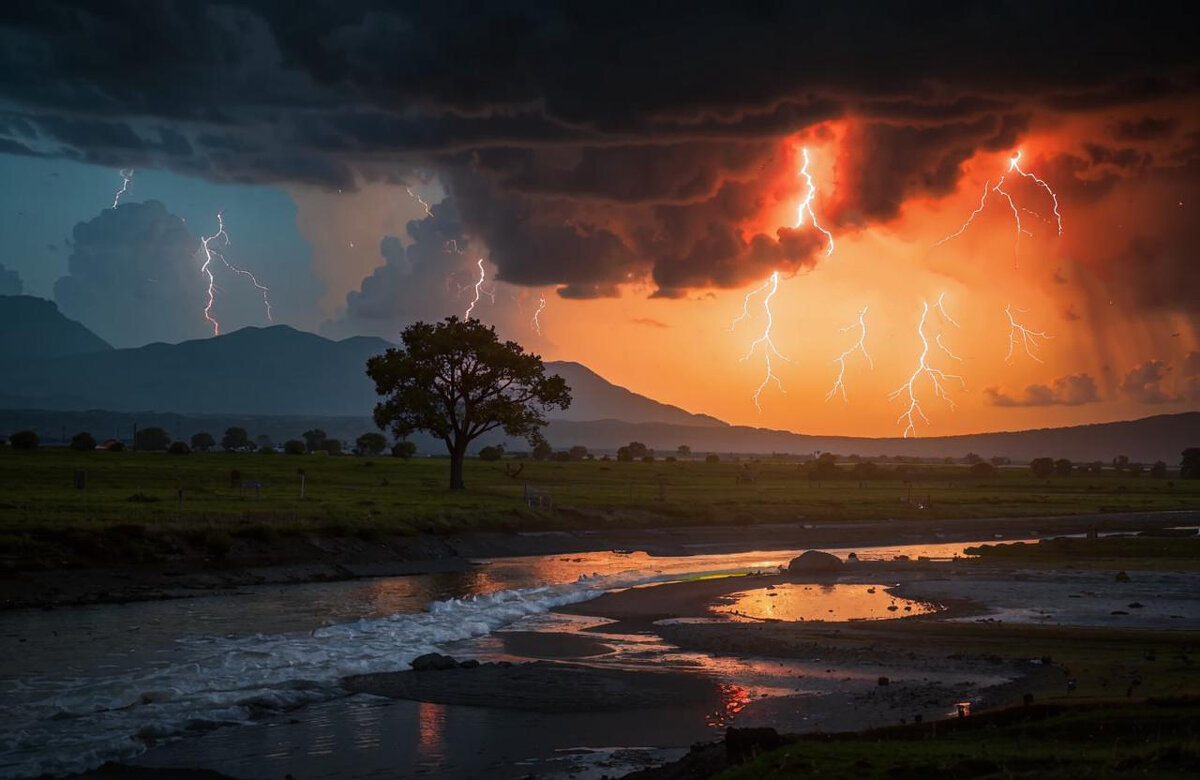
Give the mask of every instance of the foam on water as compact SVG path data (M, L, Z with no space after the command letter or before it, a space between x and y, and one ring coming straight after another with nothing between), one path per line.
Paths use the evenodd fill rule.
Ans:
M5 681L0 695L5 707L0 719L0 775L16 777L71 773L93 768L111 760L126 760L145 750L146 741L247 721L257 716L343 695L338 682L348 675L406 670L411 660L446 643L479 636L558 606L586 601L609 591L678 577L631 571L608 576L580 577L577 582L511 590L431 603L425 612L366 619L319 628L306 635L201 636L177 640L178 659L156 667L108 676L37 678Z

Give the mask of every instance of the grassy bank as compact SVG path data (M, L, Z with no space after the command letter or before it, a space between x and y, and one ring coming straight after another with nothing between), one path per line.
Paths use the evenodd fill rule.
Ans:
M716 775L724 780L811 777L834 778L989 778L1012 777L1066 778L1149 777L1161 778L1192 777L1200 757L1200 699L1189 697L1130 703L1069 704L1015 708L943 723L915 725L853 734L802 736L788 746L762 754L754 760Z
M280 531L328 527L373 528L391 533L460 531L484 528L555 528L605 524L644 525L987 517L1168 510L1200 508L1200 481L1088 475L1044 480L1032 478L1026 469L1004 469L994 478L973 478L960 466L928 467L908 481L893 479L860 482L847 477L816 483L791 462L603 462L467 461L467 491L448 492L446 460L379 457L198 454L180 456L142 452L80 452L45 448L34 451L0 450L0 532L9 534L51 527L93 528L133 523L149 526L266 523ZM531 508L525 500L526 488L550 499ZM86 471L86 489L75 488L76 473ZM230 477L235 469L240 475L240 488Z
M983 564L1018 566L1025 568L1058 568L1068 563L1074 568L1107 569L1200 570L1200 537L1163 538L1122 536L1096 539L1070 538L1043 539L1036 543L1021 543L988 545L966 548L967 553L978 557Z

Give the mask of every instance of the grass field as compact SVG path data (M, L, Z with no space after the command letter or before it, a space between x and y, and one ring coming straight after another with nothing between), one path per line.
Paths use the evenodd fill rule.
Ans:
M941 724L928 724L843 735L802 737L789 746L763 754L751 762L717 775L724 780L813 777L854 779L885 778L892 780L912 778L1090 778L1131 777L1178 778L1193 777L1200 758L1200 700L1193 697L1128 703L1042 706L996 712Z
M94 528L133 523L149 526L266 523L281 531L329 528L369 528L392 533L439 532L485 528L538 529L599 525L650 526L690 524L1026 516L1200 508L1200 481L1088 475L1038 480L1025 469L1004 469L994 478L971 478L961 466L929 466L909 483L896 479L861 482L847 478L815 483L792 462L560 462L468 460L466 470L467 491L447 491L448 460L312 455L301 456L215 453L178 456L147 452L82 452L45 448L33 451L0 450L0 534L55 528ZM527 506L526 488L548 496L552 505ZM76 474L86 472L86 490L75 487ZM241 488L230 483L233 469L241 473ZM505 473L521 467L515 478Z

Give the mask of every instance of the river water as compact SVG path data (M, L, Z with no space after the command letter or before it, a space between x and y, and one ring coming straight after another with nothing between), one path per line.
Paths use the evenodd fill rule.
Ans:
M560 630L562 618L549 614L555 607L591 599L607 591L699 576L773 570L795 556L796 550L668 557L606 552L484 560L463 572L301 585L246 587L236 594L128 604L0 613L0 777L77 773L111 760L135 760L148 765L205 766L242 777L277 776L302 768L296 776L365 777L377 768L381 776L412 774L470 777L489 762L544 769L563 758L562 746L603 745L618 736L604 718L588 714L545 716L347 696L338 683L347 675L404 670L417 654L458 648L475 640L475 650L487 649L487 636L501 629ZM889 558L896 555L951 557L969 543L855 548L860 558ZM548 743L534 755L512 755L513 735L552 727L566 742L560 747ZM661 719L651 724L660 744L686 745L699 734L694 726L664 724ZM611 749L587 754L607 770L622 765ZM455 745L470 745L479 761L447 759ZM348 754L355 756L356 771L346 772Z

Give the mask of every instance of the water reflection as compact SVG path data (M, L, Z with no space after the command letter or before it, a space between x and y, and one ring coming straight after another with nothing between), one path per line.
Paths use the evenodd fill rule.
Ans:
M720 683L718 687L721 700L721 708L707 716L706 721L707 725L714 728L724 728L732 724L737 716L753 699L753 695L749 689L740 685L729 683Z
M445 750L444 745L446 726L447 709L445 705L419 701L417 705L417 758L423 767L433 770L440 768L445 761Z
M939 608L932 604L895 597L889 594L885 584L813 584L787 583L732 594L722 599L723 604L714 608L714 612L731 615L734 619L780 621L838 621L891 619L935 612Z

